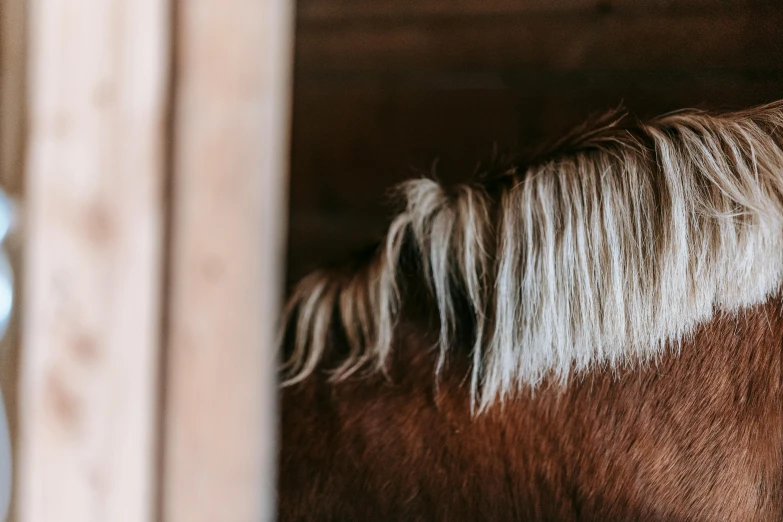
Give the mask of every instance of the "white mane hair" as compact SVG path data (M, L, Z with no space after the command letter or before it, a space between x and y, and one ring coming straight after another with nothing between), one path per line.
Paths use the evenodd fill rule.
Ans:
M293 336L293 351L285 366L291 384L309 376L321 362L332 327L341 327L351 352L332 376L339 381L365 365L382 370L392 348L402 303L400 263L404 242L412 243L440 321L438 373L455 343L455 298L466 300L475 326L472 359L471 399L481 409L549 376L565 383L571 374L598 366L653 360L669 345L674 347L717 312L734 312L767 299L780 288L783 271L783 101L747 111L718 115L696 111L678 112L626 128L617 119L581 136L573 152L560 154L505 174L506 184L492 197L482 182L460 186L450 193L431 179L410 180L400 187L407 206L394 220L376 257L363 269L343 278L319 271L301 281L289 300L285 320Z

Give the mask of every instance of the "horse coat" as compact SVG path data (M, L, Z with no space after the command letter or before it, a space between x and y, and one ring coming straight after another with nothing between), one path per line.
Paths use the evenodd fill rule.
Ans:
M450 190L429 179L411 180L398 189L403 208L379 245L343 265L314 272L295 288L286 307L281 345L285 356L279 482L279 517L288 520L783 520L783 313L780 289L783 276L783 102L725 115L683 110L644 123L613 115L579 129L543 156L489 172Z

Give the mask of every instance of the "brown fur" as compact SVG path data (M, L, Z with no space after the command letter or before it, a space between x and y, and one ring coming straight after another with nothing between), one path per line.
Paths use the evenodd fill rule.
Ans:
M432 327L416 313L409 313L399 326L389 376L359 376L334 384L322 372L282 392L282 428L279 485L279 520L407 520L457 521L462 520L783 520L783 369L781 299L776 298L736 316L716 318L683 344L679 353L670 350L657 364L618 372L594 371L572 379L566 389L547 383L528 395L495 405L479 416L471 415L466 377L469 372L469 346L457 351L437 386L433 382Z
M613 192L605 187L601 197L616 202L615 214L656 226L609 235L607 224L583 229L600 246L603 237L609 246L590 253L585 263L602 273L584 283L596 300L566 302L561 310L539 296L567 299L571 294L551 282L571 278L574 257L564 257L566 232L545 234L544 224L566 214L548 204L567 203L555 189L544 204L532 197L503 207L504 197L525 177L525 168L503 170L482 180L480 193L486 195L486 212L454 205L455 199L424 185L412 195L439 204L408 209L399 237L334 272L320 272L298 287L288 305L286 347L297 385L283 389L279 486L280 520L435 520L564 520L783 521L783 300L780 258L783 188L781 181L783 102L720 120L697 114L684 117L685 127L645 127L649 135L610 124L606 136L580 129L580 165L618 161L614 169L587 169L589 174L613 172L619 185L643 170L666 196L637 201L634 190ZM542 384L531 371L521 394L500 375L474 371L497 352L508 356L501 370L516 371L519 354L572 349L573 339L548 347L520 334L504 344L488 345L488 320L498 315L509 332L521 327L558 332L573 326L574 310L592 309L606 331L633 312L639 324L663 311L664 327L690 312L689 305L699 305L701 325L682 344L659 350L621 338L613 359L592 358L593 340L582 347L590 362L577 368L577 358L553 365ZM559 251L561 266L526 273L514 263L526 253L521 244L539 256L539 265ZM536 224L549 249L534 249L543 239L518 227L506 242L501 241L504 217ZM505 393L490 395L481 411L471 409L479 375ZM688 191L666 192L664 175L689 182ZM700 290L678 304L666 299L689 285ZM653 247L610 264L610 251L635 252L638 245ZM689 212L702 213L685 241L672 242L691 225ZM709 284L728 288L723 309ZM455 218L462 215L477 221L484 228L474 230ZM660 337L659 343L693 331L685 327ZM757 303L777 288L778 295L748 309L743 304ZM432 225L449 221L454 238L445 242L449 229ZM632 145L638 156L614 157ZM450 247L467 237L475 241L455 250ZM702 196L702 205L688 210L695 194ZM515 314L514 305L539 315ZM509 275L501 271L504 260L513 265ZM702 258L693 242L704 240ZM538 213L521 216L533 204ZM700 149L683 154L687 143ZM652 156L654 134L660 150ZM676 141L678 131L692 138ZM712 215L704 209L719 201ZM585 211L570 220L587 219ZM528 283L527 293L514 293Z

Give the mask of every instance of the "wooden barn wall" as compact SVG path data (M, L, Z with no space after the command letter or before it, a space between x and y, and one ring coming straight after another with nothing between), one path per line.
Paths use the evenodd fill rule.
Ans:
M320 263L341 258L381 234L392 210L385 196L390 185L436 166L438 176L447 183L467 179L480 161L490 158L493 148L512 153L564 132L588 116L623 104L634 113L642 117L683 107L734 108L783 98L783 2L776 0L470 0L299 0L296 41L288 282Z

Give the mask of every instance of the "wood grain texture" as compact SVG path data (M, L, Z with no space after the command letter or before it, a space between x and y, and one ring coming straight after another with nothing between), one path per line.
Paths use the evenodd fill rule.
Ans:
M293 4L286 0L195 0L179 3L178 22L175 132L173 250L164 478L164 519L173 522L223 521L228 522L271 520L274 512L274 495L276 362L274 340L282 287L283 232L286 218L288 127L292 48Z
M163 130L165 125L169 19L165 3L152 0L32 0L30 6L30 132L28 148L23 344L20 383L20 464L19 521L142 522L154 519L156 386L159 345L161 239L163 227L161 192L164 174Z
M396 76L437 69L451 72L474 71L516 71L524 69L567 71L590 69L622 69L667 70L729 68L741 70L782 70L783 62L770 59L770 54L780 56L783 46L778 29L783 21L783 10L777 8L722 10L713 13L656 13L629 15L618 13L597 14L593 16L563 16L551 13L460 17L404 18L388 20L300 21L297 42L297 68L301 71L363 71Z
M616 12L626 14L677 13L712 13L719 11L742 9L754 9L775 5L775 0L577 0L412 0L300 0L297 5L300 20L326 22L345 20L419 18L443 17L462 18L469 16L504 15L533 15L543 13L580 16Z

